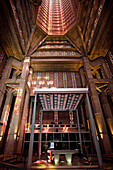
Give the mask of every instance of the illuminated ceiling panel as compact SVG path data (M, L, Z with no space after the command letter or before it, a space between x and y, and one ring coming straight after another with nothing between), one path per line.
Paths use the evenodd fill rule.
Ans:
M81 94L75 94L77 95L73 94L40 94L39 97L42 107L42 109L47 111L48 110L75 110L77 107L83 95ZM59 100L59 95L61 95L60 98ZM67 100L64 99L66 98Z
M88 92L88 89L86 88L64 88L48 89L37 89L36 87L35 92L36 92L40 95L39 96L40 101L43 111L55 110L59 111L57 110L76 110L76 109L78 106L83 96L83 94Z
M37 16L37 24L45 31L50 35L62 35L66 33L70 28L76 24L78 11L79 5L79 4L78 0L74 1L75 0L42 0L42 3Z

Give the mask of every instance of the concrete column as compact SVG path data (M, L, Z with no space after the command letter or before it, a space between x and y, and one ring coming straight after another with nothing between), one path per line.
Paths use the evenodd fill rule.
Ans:
M28 78L28 82L27 82L30 92L32 87L32 82L33 70L34 69L30 68L30 73ZM28 126L30 126L31 121L32 111L33 101L31 97L31 100L29 112L28 122Z
M88 57L86 56L83 57L83 65L84 65L84 70L85 70L86 77L87 79L93 79L93 75L92 75L91 68L90 68L90 63L89 63L89 60ZM87 81L89 81L87 80Z
M21 154L22 152L22 148L24 139L25 129L28 112L29 104L29 90L26 94L25 100L23 113L21 123L20 131L18 144L17 149L17 154Z
M1 122L3 123L3 126L0 126L0 146L1 148L2 144L5 132L6 129L9 116L11 106L13 97L13 95L11 91L12 90L10 90L7 95L3 110L1 118Z
M81 68L79 70L81 81L83 89L84 88L86 87L86 80L84 70L85 69ZM85 110L86 112L87 124L89 130L89 112L87 102L85 98ZM82 111L84 109L81 109L81 113Z
M103 91L101 94L100 94L103 107L106 119L110 130L112 135L113 135L113 117L111 109L109 104L108 101L107 97Z
M28 124L30 127L31 122L32 112L33 100L31 99L30 107L29 114Z
M25 57L24 61L23 66L21 77L23 79L27 78L29 72L30 58L31 57Z
M7 62L4 69L4 72L1 79L3 80L4 79L8 79L10 76L12 68L12 63L13 59L14 58L10 57Z
M109 71L103 58L101 60L101 64L104 74L106 78L112 78L112 76Z
M79 70L81 81L83 89L84 88L86 87L86 83L85 74L83 68L79 68L81 69Z
M28 80L27 85L28 83L29 90L31 90L32 84L32 82L33 70L34 69L30 68Z
M8 79L10 76L12 68L12 62L13 58L11 57L10 57L7 62L4 69L4 72L0 81L0 112L2 110L4 97L5 91L6 90L5 79Z
M82 86L84 89L86 86L86 80L84 70L85 69L81 68L80 67L79 72L81 80ZM84 128L85 126L86 128L85 124L85 121L83 108L81 104L81 113L83 121ZM85 106L87 121L88 119L88 111L87 102L85 100Z
M102 138L101 138L103 142L104 148L106 153L111 153L111 147L108 134L106 126L102 112L102 111L98 95L96 89L95 85L91 71L89 61L89 60L86 56L84 57L83 58L83 62L86 75L89 87L91 98L92 105L95 118L98 128L100 134L103 134Z
M77 85L78 88L82 88L81 87L80 75L79 72L77 72L75 73Z
M26 83L24 83L26 82L22 83L19 85L19 89L18 90L16 99L14 107L13 114L11 120L10 127L9 131L8 140L6 144L5 151L6 154L14 154L16 142L17 142L18 132L20 124L21 117L24 100L24 97L25 93Z
M0 116L2 113L2 109L4 105L4 99L5 95L4 97L5 93L6 87L5 81L0 81Z
M111 79L111 80L108 84L108 86L111 98L111 99L113 103L113 83L112 76L109 71L103 58L101 60L102 68L106 79L107 78Z
M1 74L6 62L6 57L5 53L3 54L4 56L2 60L2 62L0 66L0 74ZM1 47L0 50L1 52Z
M112 102L113 104L113 79L111 79L108 84L108 87L110 95Z
M96 72L96 77L97 79L101 79L98 69Z
M16 79L17 77L16 73L15 75L16 70L15 69L12 77L12 79Z
M24 101L25 92L27 83L28 71L29 73L30 58L28 57L26 57L24 61L22 72L21 79L22 77L22 83L19 84L19 88L17 94L16 100L15 103L12 117L10 125L9 133L7 142L5 148L5 153L8 154L14 154L15 149L17 142L19 130L22 114L22 112Z
M85 127L85 120L84 113L82 105L80 107L82 119L83 127Z

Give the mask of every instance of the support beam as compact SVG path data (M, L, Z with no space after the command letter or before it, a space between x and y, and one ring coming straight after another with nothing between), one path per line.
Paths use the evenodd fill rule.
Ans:
M1 115L2 106L3 108L4 99L5 89L6 91L5 79L9 79L10 77L11 72L12 68L12 62L13 58L11 57L10 57L7 62L5 66L3 74L1 79L0 80L0 113Z
M3 126L0 126L0 148L2 146L3 142L3 140L6 129L9 117L9 115L11 107L13 97L13 93L12 93L11 89L10 89L7 95L3 110L1 118L1 122L3 122ZM1 149L2 151L2 148Z
M31 119L33 110L32 108L33 104L33 99L32 97L30 104L29 114L28 121L28 125L32 124L31 123Z
M32 162L33 146L34 136L34 130L35 122L36 108L37 94L36 92L35 95L34 106L33 111L32 124L31 129L30 142L29 147L28 160L28 164L27 169L30 169Z
M41 144L42 132L42 123L43 111L41 109L41 117L40 124L40 128L39 141L39 161L41 158Z
M88 92L88 88L48 88L50 89L44 88L36 88L35 87L34 92L41 94L39 93L45 93L43 94L50 93L57 93L61 94L62 93L67 93L65 94L69 93L67 94L73 93L71 94L75 93L79 94L80 92L80 94L87 93Z
M12 63L13 59L14 58L10 57L7 62L5 66L3 74L1 79L4 80L5 79L9 79L11 73L12 67Z
M23 108L25 93L26 81L23 81L23 83L20 83L16 98L13 111L11 119L10 126L8 134L7 141L5 147L5 154L14 154L16 150L17 144L17 140L19 132L20 125L22 113L23 113Z
M21 120L21 124L20 128L19 132L20 130L19 137L17 148L17 154L21 154L22 152L22 148L24 139L25 129L26 121L28 114L29 103L29 99L30 95L29 97L29 92L27 92L25 98L24 108L23 113Z
M80 125L79 118L78 109L76 109L77 119L78 126L79 138L80 142L81 154L83 154L82 142L80 129Z
M106 120L107 120L108 126L112 136L113 134L113 118L112 111L109 104L107 96L103 91L100 95L101 100L104 112Z
M97 154L98 159L100 168L103 169L103 166L101 153L99 144L97 139L95 127L94 123L93 116L90 103L88 93L86 93L86 95L88 106L90 119L91 125L92 129L91 127L92 131L94 140Z
M91 100L93 111L95 118L95 119L99 133L102 134L102 133L105 134L101 137L105 151L106 154L108 154L112 152L111 150L111 146L108 133L107 130L106 124L104 118L102 111L102 109L98 94L96 88L93 77L91 71L90 64L89 60L87 56L83 56L83 60L85 73L86 74L87 82L88 84L91 97Z
M25 94L27 82L29 70L30 61L30 57L25 57L24 61L23 66L21 77L22 81L19 85L18 91L17 94L15 103L12 116L11 120L10 125L8 136L7 142L5 148L5 153L8 154L14 154L16 150L15 148L17 147L17 141L20 127L21 119L23 112L23 107L25 96Z

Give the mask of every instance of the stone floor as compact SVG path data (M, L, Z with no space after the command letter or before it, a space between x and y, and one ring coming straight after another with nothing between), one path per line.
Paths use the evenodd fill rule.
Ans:
M48 166L43 164L43 166L41 163L41 165L33 163L31 169L35 170L36 169L54 169L52 170L60 169L58 170L63 169L71 169L90 170L95 169L93 170L99 169L98 163L96 157L94 157L96 158L92 160L95 161L90 164L92 165L87 165L83 164L83 161L78 157L76 157L73 159L72 166L67 166L65 161L60 161L59 165L57 166L50 164ZM19 168L21 169L19 170L25 169L23 170L27 169L27 159L26 157L26 161L23 157L18 159L14 162L6 161L6 162L2 160L0 160L0 161L8 164L13 166L13 165ZM105 170L109 169L112 170L113 168L113 161L111 156L111 158L108 163L107 161L104 157L104 160L103 165ZM35 157L33 157L33 159L35 162L37 158ZM2 168L4 167L0 166L0 170L2 170Z

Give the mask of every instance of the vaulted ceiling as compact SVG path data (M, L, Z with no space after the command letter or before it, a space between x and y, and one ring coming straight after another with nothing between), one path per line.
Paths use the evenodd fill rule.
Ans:
M8 57L13 56L19 60L23 60L25 56L31 56L31 65L35 71L47 71L49 67L49 71L60 70L63 68L70 71L75 69L75 71L79 69L82 65L82 59L83 51L87 54L90 60L94 60L100 56L105 56L112 44L113 40L113 4L112 0L66 0L62 1L50 0L46 1L42 0L15 0L17 1L12 0L6 1L0 0L0 44L4 49ZM46 22L47 26L43 27L42 21ZM57 34L57 28L59 31L59 28L62 28L60 33ZM59 23L58 24L55 17L56 15ZM69 13L71 8L72 13L73 14ZM54 6L54 9L51 7ZM46 3L44 7L44 3Z

